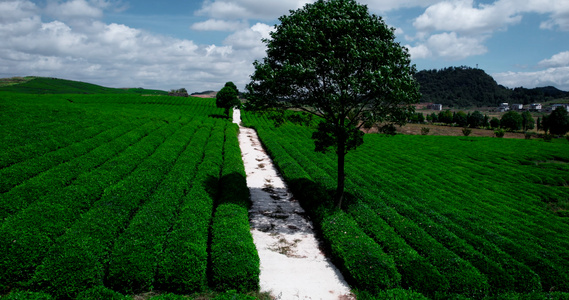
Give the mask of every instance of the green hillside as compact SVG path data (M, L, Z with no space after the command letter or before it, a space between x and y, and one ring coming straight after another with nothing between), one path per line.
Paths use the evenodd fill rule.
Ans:
M124 89L110 88L88 83L76 81L53 78L39 77L27 77L22 80L15 80L5 79L1 81L6 84L0 85L0 91L33 94L142 94L167 95L167 91L151 90L139 88Z
M462 66L460 67L450 67L438 70L423 70L416 73L415 78L419 84L422 95L421 102L429 102L442 104L451 107L470 107L497 106L501 103L518 103L526 105L532 103L541 103L565 98L569 96L569 92L562 91L552 86L534 88L530 89L521 87L511 89L498 84L495 80L482 69L472 68Z

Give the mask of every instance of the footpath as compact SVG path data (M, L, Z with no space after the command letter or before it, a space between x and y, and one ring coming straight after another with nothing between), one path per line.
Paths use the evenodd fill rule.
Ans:
M312 224L305 216L305 212L287 188L283 180L277 172L270 157L265 152L255 130L241 126L240 110L234 110L233 121L239 125L239 141L251 196L252 206L249 212L252 236L260 257L260 287L262 292L269 292L277 299L319 299L342 300L355 299L342 276L335 266L324 256L315 237Z

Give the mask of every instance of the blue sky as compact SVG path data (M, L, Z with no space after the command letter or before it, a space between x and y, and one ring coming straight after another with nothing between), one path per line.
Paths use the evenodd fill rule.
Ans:
M263 59L265 47L261 40L268 37L279 16L287 14L290 9L297 9L314 0L167 0L160 1L94 0L0 0L0 77L36 75L79 80L114 87L141 87L167 90L185 86L190 92L220 89L226 81L233 81L242 90L253 71L252 61ZM388 25L396 28L397 41L408 48L417 69L438 69L450 66L477 66L493 76L497 82L511 88L521 86L529 88L550 85L569 91L569 0L359 0L369 6L370 12L382 16Z

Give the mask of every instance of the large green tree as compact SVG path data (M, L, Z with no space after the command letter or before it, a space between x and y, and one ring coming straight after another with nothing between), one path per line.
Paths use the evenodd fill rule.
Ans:
M416 71L410 60L408 50L395 41L394 29L387 26L381 17L370 14L367 7L352 0L319 0L280 18L280 23L271 34L271 39L267 40L267 57L254 63L255 71L247 88L251 107L259 109L299 109L321 117L322 121L313 135L317 152L333 148L336 152L338 165L337 188L334 201L336 206L340 208L343 199L345 174L344 169L346 153L363 143L363 134L360 129L377 124L385 132L394 133L395 125L403 125L414 110L410 104L419 102L420 94L413 75Z

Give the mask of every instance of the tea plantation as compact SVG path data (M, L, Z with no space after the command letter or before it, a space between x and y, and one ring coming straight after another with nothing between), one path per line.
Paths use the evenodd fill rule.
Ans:
M258 290L259 259L249 229L248 214L249 196L237 138L238 126L219 116L223 111L215 107L215 99L110 94L81 95L77 94L47 95L0 92L0 101L0 259L0 295L7 299L121 299L122 295L130 295L156 290L183 295L214 290L241 292ZM232 294L227 299L238 299L239 294Z
M31 94L0 91L0 299L127 299L153 291L159 293L150 299L189 299L182 295L216 292L210 299L255 299L248 292L259 289L259 259L250 233L248 217L249 196L237 138L238 127L222 116L213 99L117 94ZM342 210L334 210L328 203L335 188L336 164L334 155L313 152L312 128L287 121L278 127L265 115L242 112L244 124L256 128L263 143L296 197L309 212L330 255L361 299L569 299L569 143L564 139L547 143L540 140L515 140L511 139L367 134L363 145L347 155L346 199ZM54 81L31 81L25 88L44 87Z
M310 212L320 229L329 251L345 276L362 297L381 294L386 289L397 290L401 288L421 293L425 297L439 299L459 298L518 299L569 299L569 220L567 212L569 197L569 145L565 139L547 143L540 140L525 140L431 136L385 136L377 134L366 135L364 144L347 155L347 199L341 210L332 209L329 204L335 189L336 164L334 153L324 154L313 152L312 128L287 122L277 128L267 115L242 113L245 125L256 128L262 141L295 195ZM417 296L411 292L399 291L394 300ZM298 117L288 119L299 121Z

